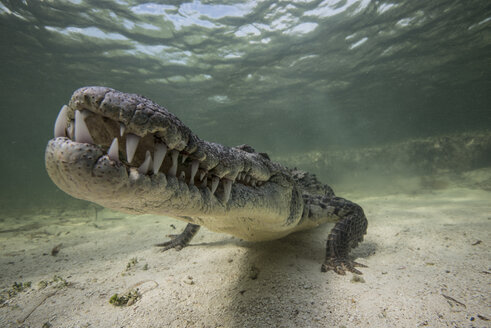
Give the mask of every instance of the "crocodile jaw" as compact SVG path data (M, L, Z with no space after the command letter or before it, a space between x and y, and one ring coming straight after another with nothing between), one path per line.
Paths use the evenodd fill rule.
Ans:
M102 147L92 144L75 142L65 137L59 137L49 141L45 153L46 169L53 182L61 189L74 197L94 202L106 207L131 213L154 213L160 210L165 214L177 216L200 212L204 207L205 191L201 194L196 186L189 187L185 182L174 177L167 177L163 172L151 175L140 173L136 167L128 167L120 161L111 160ZM176 199L177 194L181 197Z
M229 233L247 240L262 240L279 238L291 232L294 225L300 220L303 205L291 199L298 199L300 194L282 167L267 160L256 153L209 143L198 138L174 116L159 106L140 96L124 94L108 88L91 87L79 89L75 92L68 106L61 111L55 127L55 138L49 141L46 149L45 160L48 174L58 187L74 197L94 202L106 207L130 213L149 213L166 215L205 226L212 230ZM167 154L160 167L153 166L152 159L158 152L154 149L159 144L164 144L168 150ZM135 151L123 146L132 142L133 136L140 139ZM116 152L113 147L114 137L118 146ZM84 125L76 124L79 119L84 119ZM149 163L145 163L148 156L152 157ZM151 121L157 112L159 118Z

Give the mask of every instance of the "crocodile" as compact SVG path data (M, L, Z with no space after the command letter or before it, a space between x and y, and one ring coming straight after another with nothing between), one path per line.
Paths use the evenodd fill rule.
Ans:
M45 153L45 165L50 178L59 188L73 197L89 201L111 209L128 213L165 215L188 223L183 232L158 245L165 251L171 249L179 250L186 247L202 225L212 231L223 232L248 241L262 241L278 239L297 231L314 228L327 222L335 223L327 238L326 256L320 270L344 274L348 271L361 274L355 267L367 267L352 260L349 252L363 240L368 223L362 208L353 202L336 196L329 186L320 182L314 175L296 168L291 169L272 161L266 153L257 152L249 145L230 147L200 139L171 112L143 96L121 92L107 87L90 86L75 90L68 104L61 108L55 121L54 138L48 141Z

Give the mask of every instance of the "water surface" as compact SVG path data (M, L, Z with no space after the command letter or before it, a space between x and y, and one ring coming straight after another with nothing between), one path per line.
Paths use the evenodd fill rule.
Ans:
M44 173L43 156L45 143L51 136L53 122L60 107L67 102L73 90L85 85L105 85L124 91L142 94L165 106L179 117L202 138L231 146L246 143L273 155L373 146L419 138L466 132L488 131L491 124L490 103L491 4L487 1L332 1L154 1L2 1L0 5L0 59L2 106L0 113L1 147L7 160L1 161L3 199L15 202L25 195L29 199L56 192Z

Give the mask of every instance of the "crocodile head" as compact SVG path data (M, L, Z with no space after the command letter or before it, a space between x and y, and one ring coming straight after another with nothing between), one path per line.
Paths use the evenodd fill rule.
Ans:
M148 213L165 215L208 227L212 230L225 232L247 240L264 240L278 238L289 233L302 217L304 204L301 191L294 180L291 171L269 160L268 155L257 153L247 145L231 148L201 140L175 116L159 105L139 95L123 93L106 87L86 87L75 91L68 105L62 107L55 124L55 138L48 142L45 155L45 161L48 174L58 187L72 196L93 202L109 208L130 213Z

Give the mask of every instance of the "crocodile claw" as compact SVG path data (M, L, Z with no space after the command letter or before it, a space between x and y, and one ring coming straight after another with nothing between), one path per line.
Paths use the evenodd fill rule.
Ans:
M177 249L175 250L179 251L186 246L187 246L193 237L198 231L201 226L189 223L181 234L177 235L168 235L171 239L171 240L161 243L154 245L158 247L163 247L162 252L166 251L172 248Z
M166 237L172 238L171 239L171 240L161 243L154 245L157 247L162 247L162 252L166 251L173 248L179 251L187 245L187 243L182 239L184 238L178 238L182 236L180 235L167 235Z
M366 265L353 261L346 259L342 259L334 258L332 259L328 259L322 266L320 271L325 272L332 270L340 275L345 275L347 271L360 275L363 273L354 267L367 267Z

